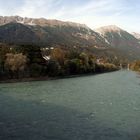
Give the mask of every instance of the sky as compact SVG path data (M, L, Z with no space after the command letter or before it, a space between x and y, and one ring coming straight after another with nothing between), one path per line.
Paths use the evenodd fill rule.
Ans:
M140 0L0 0L0 16L12 16L16 15L24 17L40 18L42 17L48 19L56 19L64 21L69 21L81 23L86 25L93 29L98 28L102 26L112 25L116 25L128 31L129 32L136 32L140 33Z

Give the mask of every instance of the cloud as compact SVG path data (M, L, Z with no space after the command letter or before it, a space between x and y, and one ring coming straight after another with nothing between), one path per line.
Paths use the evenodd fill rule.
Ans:
M35 17L33 18L45 17L47 18L52 16L53 17L54 17L56 10L58 7L56 6L61 5L59 4L63 1L61 0L56 0L58 1L54 0L33 0L35 1L31 0L24 0L24 3L17 12L18 15L25 17L25 16L28 17Z
M136 24L137 25L135 21L140 22L139 18L138 17L140 13L140 4L139 0L85 0L70 0L72 1L64 0L13 0L8 0L6 1L0 0L0 12L4 15L11 15L9 14L15 15L19 15L25 17L31 17L38 18L43 17L49 19L56 19L60 20L78 22L86 24L92 28L94 28L105 25L111 24L115 24L122 27L126 27L129 30L135 29L139 27L137 26L136 28L136 26L132 28L132 26Z
M68 2L63 2L67 0L33 0L35 1L29 0L24 0L24 4L18 8L17 13L18 14L22 16L29 16L36 17L40 16L49 17L47 16L54 18L56 17L61 18L71 18L75 16L84 16L88 14L89 15L93 14L93 15L105 12L112 10L120 10L120 7L119 9L114 6L116 6L115 2L116 0L114 2L112 6L112 0L105 0L107 1L101 0L96 1L98 0L91 1L93 0L87 0L87 3L82 5L81 4L79 0L79 3L74 6L70 3Z
M6 16L11 15L16 15L17 11L17 10L20 6L21 5L22 5L24 0L17 0L19 1L15 0L0 0L0 14L4 16L8 15Z

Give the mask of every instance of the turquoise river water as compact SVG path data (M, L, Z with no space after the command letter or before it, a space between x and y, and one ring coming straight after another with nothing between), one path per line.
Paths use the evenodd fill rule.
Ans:
M138 74L134 72L130 71L123 70L121 71L113 72L90 76L86 76L73 78L44 81L30 82L6 84L0 84L0 140L140 140L140 79Z

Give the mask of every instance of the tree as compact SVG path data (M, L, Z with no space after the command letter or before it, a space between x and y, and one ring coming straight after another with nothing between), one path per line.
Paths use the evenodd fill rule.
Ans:
M6 45L2 44L0 44L0 63L1 71L4 72L4 66L6 58L6 54L9 53L10 53L10 47Z
M20 52L27 56L28 60L29 60L28 63L30 64L35 63L40 64L44 64L45 62L45 61L42 56L41 51L39 46L29 45L22 45L20 46L16 49L20 51L18 52Z
M83 65L86 65L87 67L89 59L87 54L86 53L82 53L80 54L80 58L82 61Z
M80 59L82 63L81 68L84 74L85 73L86 73L90 71L89 60L89 56L85 53L84 52L80 54Z
M66 57L66 52L64 51L60 48L54 48L51 52L51 59L55 60L56 61L62 66L64 65L65 55Z
M131 69L135 71L139 71L140 73L140 61L136 61L132 63L130 67Z
M36 63L32 63L30 66L30 76L33 77L37 77L41 76L43 68L42 67L42 66Z
M17 51L21 52L26 55L28 60L27 64L28 68L29 76L34 77L34 76L37 77L44 75L43 76L46 74L46 62L43 58L41 52L41 50L39 46L31 45L22 45L18 47L17 50Z
M89 59L88 62L90 70L90 72L95 72L96 66L96 59L93 55L89 55Z
M12 71L13 75L17 75L18 78L19 76L19 72L25 71L24 70L26 66L27 61L27 57L21 53L18 54L8 53L6 55L5 66L5 68L11 71Z
M49 76L58 76L61 70L61 68L58 62L54 60L50 60L47 65L47 72Z
M80 59L76 58L75 59L67 60L65 62L65 68L67 73L70 74L75 74L80 73L80 66L81 64Z

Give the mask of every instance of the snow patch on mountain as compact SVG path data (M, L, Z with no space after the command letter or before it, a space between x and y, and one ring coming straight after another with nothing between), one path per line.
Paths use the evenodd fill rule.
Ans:
M140 34L135 32L132 32L132 34L135 38L140 40Z
M122 29L118 27L115 25L111 25L107 26L104 26L100 28L95 29L96 31L103 34L107 32L118 32L119 33Z
M122 36L120 32L118 33L121 38Z

